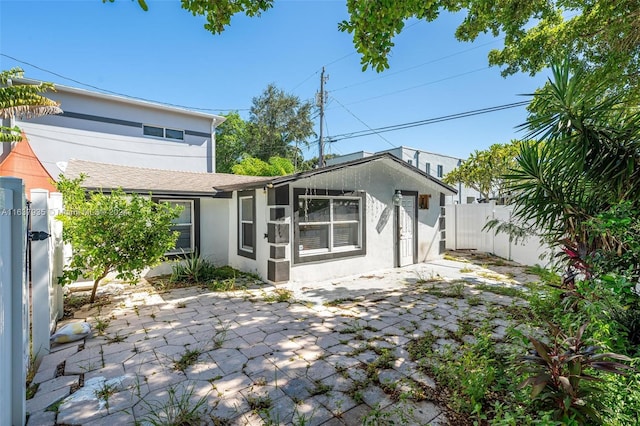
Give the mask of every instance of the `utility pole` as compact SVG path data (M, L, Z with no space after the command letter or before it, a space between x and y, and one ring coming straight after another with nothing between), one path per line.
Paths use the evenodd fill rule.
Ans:
M319 146L318 167L325 167L324 156L324 146L323 133L324 111L324 106L326 99L326 94L324 90L324 84L328 77L329 76L325 77L325 69L323 66L320 81L320 91L317 97L317 104L319 107L319 117L320 121L319 130Z

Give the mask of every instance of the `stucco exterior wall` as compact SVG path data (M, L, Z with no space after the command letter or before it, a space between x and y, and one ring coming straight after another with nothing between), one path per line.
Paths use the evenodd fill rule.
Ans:
M256 235L255 247L256 253L255 260L238 254L238 193L234 190L233 197L230 201L229 225L227 231L229 235L228 249L229 257L228 264L233 267L242 271L258 274L262 278L266 280L267 274L267 260L269 257L269 248L266 242L268 212L266 191L259 189L254 190L256 207L255 210L255 223Z
M431 194L430 210L418 210L418 231L414 238L418 238L418 262L435 258L439 255L438 249L440 234L437 228L440 209L438 205L439 193L436 184L405 172L400 171L383 163L376 162L363 167L350 167L299 181L292 184L290 197L293 203L293 188L301 188L311 195L316 190L361 190L366 192L366 255L342 258L332 260L297 264L291 263L291 281L302 282L317 280L325 280L383 269L396 267L396 221L395 208L392 203L392 197L396 190L415 191L421 194ZM293 259L294 244L291 243L289 258ZM293 243L294 226L290 226L290 239Z
M213 130L215 116L175 109L168 109L149 103L131 103L116 97L107 97L85 93L66 92L62 90L46 94L50 98L59 102L64 114L46 116L23 121L17 123L25 132L37 156L52 176L57 177L60 172L56 164L73 158L100 162L143 167L202 172L215 172L215 144ZM185 131L183 140L156 138L143 135L143 125L147 125Z
M227 265L229 262L229 253L228 248L230 236L230 210L229 206L232 200L228 199L201 198L200 205L200 240L201 256L211 261L217 266Z

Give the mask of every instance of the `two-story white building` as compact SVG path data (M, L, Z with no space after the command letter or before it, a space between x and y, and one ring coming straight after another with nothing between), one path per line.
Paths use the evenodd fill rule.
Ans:
M326 160L326 165L333 165L361 158L367 157L385 152L397 157L425 173L438 179L442 179L445 175L453 170L461 164L463 159L445 155L425 151L405 146L401 146L387 150L374 153L365 151L360 151L331 158ZM448 195L445 199L445 204L452 204L456 203L463 204L475 203L481 196L479 192L473 189L459 183L454 187L458 191L456 195Z
M35 154L52 178L56 178L70 159L75 159L139 167L197 172L215 173L215 128L224 121L225 117L125 97L105 94L55 84L55 90L44 94L49 98L59 103L64 113L19 121L15 123L23 130ZM0 164L15 144L1 144ZM32 84L40 82L27 79L12 80L12 84Z

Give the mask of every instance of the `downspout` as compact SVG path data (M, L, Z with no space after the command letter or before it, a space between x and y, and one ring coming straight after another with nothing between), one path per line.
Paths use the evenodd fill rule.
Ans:
M208 145L207 143L206 156L206 161L207 173L215 173L215 139L216 121L214 117L211 124L211 135Z
M216 138L215 140L216 132L216 128L225 121L226 121L226 117L213 117L211 125L211 137L208 145L207 146L207 173L216 173L216 156L217 152L216 147Z

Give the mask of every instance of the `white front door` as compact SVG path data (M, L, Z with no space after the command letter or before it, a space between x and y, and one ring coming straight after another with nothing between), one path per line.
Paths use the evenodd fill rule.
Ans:
M407 196L402 197L402 203L399 208L398 219L398 234L399 256L399 266L405 266L414 263L414 229L415 207L415 197Z

